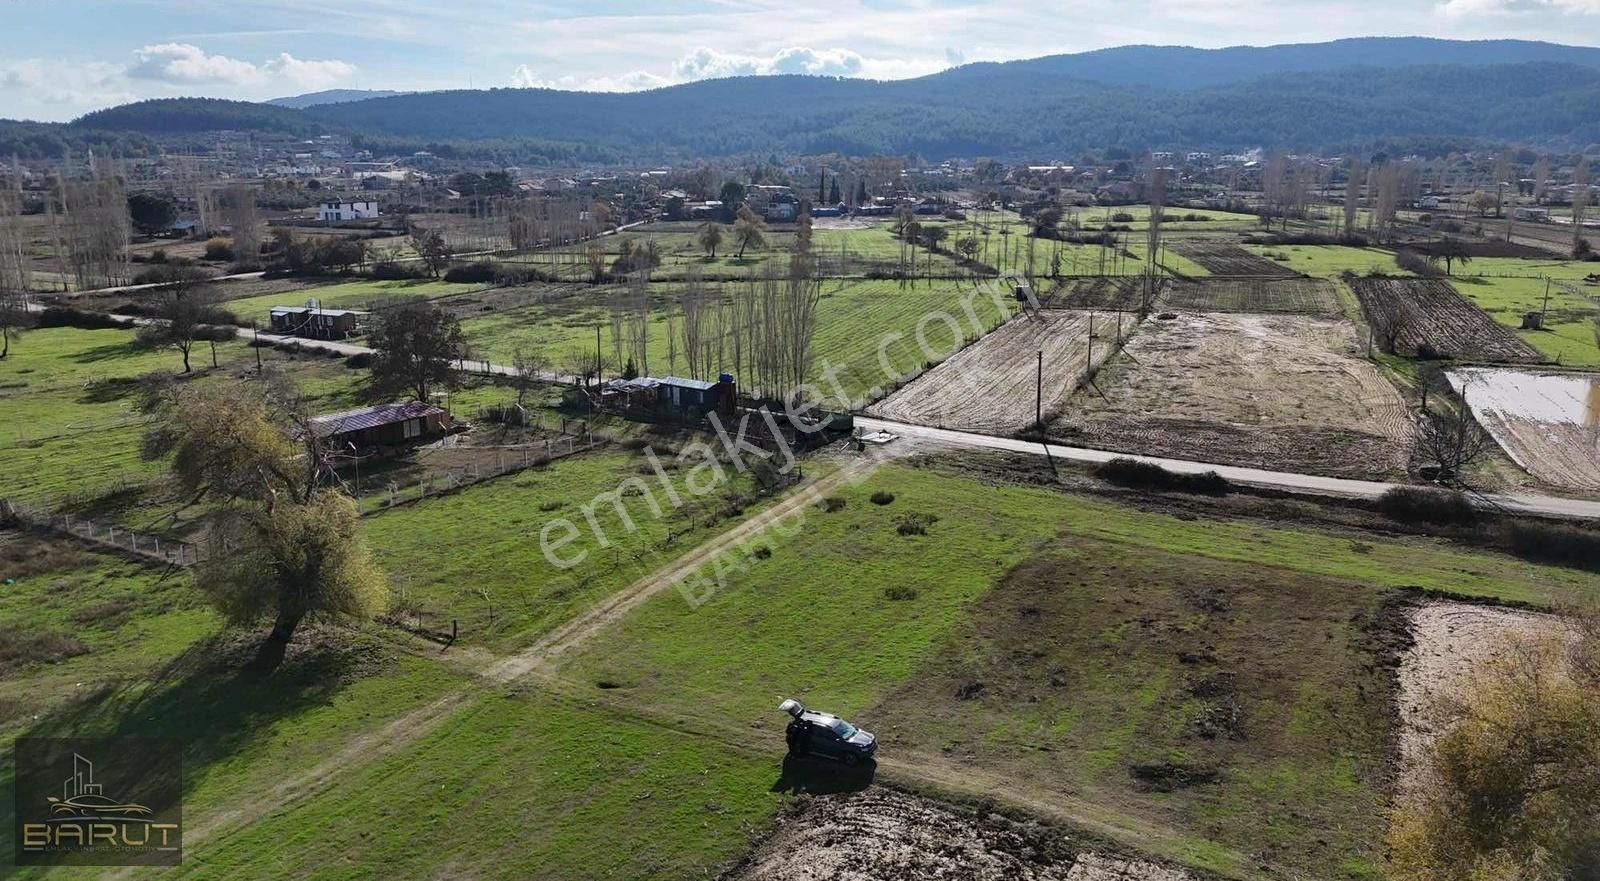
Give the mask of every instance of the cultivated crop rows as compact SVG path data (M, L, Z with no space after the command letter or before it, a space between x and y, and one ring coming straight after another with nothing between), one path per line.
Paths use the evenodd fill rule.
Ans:
M1171 281L1166 285L1160 305L1166 309L1212 312L1336 314L1340 311L1334 283L1329 280L1295 277L1273 279L1251 278L1217 278L1194 281Z
M1009 434L1034 422L1039 352L1043 352L1042 406L1048 412L1058 409L1078 386L1090 363L1090 323L1094 321L1099 338L1092 356L1096 364L1111 352L1115 321L1107 314L1092 319L1088 313L1048 311L1032 316L1019 317L965 349L889 397L875 411L884 417L905 422Z
M1462 296L1443 279L1353 278L1349 282L1364 310L1379 342L1388 350L1412 356L1427 348L1440 355L1490 361L1535 362L1544 359L1538 351Z

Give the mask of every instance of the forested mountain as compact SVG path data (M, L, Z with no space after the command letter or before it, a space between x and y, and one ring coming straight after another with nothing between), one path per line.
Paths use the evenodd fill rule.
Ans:
M774 153L916 153L932 159L953 156L1064 157L1079 149L1118 146L1134 150L1169 147L1331 149L1400 143L1436 145L1440 150L1484 141L1583 147L1600 140L1600 49L1515 41L1465 42L1408 38L1347 40L1313 45L1212 50L1136 46L999 64L971 64L919 79L886 82L799 76L743 77L703 81L645 92L618 94L512 89L415 93L304 107L203 99L155 99L93 113L65 126L0 125L0 153L37 154L61 141L79 144L124 133L163 138L225 128L302 135L341 131L380 153L415 149L509 161L601 162L619 159L646 161Z
M406 92L387 90L331 89L304 94L277 98L264 102L272 105L299 109L327 104L346 103L377 98L389 97L406 94Z
M1346 39L1314 44L1289 44L1260 47L1242 46L1219 49L1202 49L1178 46L1127 46L1004 63L974 63L937 74L936 78L982 77L999 68L1039 75L1066 77L1123 85L1144 85L1177 89L1194 89L1243 81L1279 74L1326 71L1344 67L1403 67L1449 65L1479 66L1547 62L1600 68L1600 49L1521 40L1463 41L1413 37L1375 37Z
M1143 149L1173 146L1327 148L1417 135L1583 145L1600 140L1600 69L1570 64L1537 63L1475 67L1349 68L1309 73L1280 74L1243 82L1183 91L1101 83L1038 74L1024 67L994 66L981 76L937 76L891 83L796 76L724 79L632 94L587 94L532 89L429 93L311 109L305 112L327 125L408 138L526 138L599 144L643 158L771 152L918 153L930 158L979 155L1022 156L1112 145Z
M68 124L68 128L135 132L147 134L186 134L206 131L229 130L265 131L299 135L321 133L325 127L321 122L299 110L259 103L208 98L172 98L147 100L89 113Z

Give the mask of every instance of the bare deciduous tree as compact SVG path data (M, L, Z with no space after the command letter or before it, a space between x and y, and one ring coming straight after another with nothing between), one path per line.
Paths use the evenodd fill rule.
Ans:
M1481 427L1464 402L1457 406L1425 408L1419 417L1417 437L1419 449L1426 457L1440 466L1442 474L1457 476L1467 467L1477 461L1492 448L1493 440Z

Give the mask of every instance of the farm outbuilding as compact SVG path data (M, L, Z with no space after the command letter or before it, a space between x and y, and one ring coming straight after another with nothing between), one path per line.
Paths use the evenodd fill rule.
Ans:
M602 394L603 405L611 409L639 413L651 418L668 417L686 421L701 418L713 412L719 413L723 418L731 418L735 410L737 389L732 374L723 373L716 382L678 377L619 379L608 382Z
M375 405L316 417L310 420L311 430L317 437L334 446L352 446L357 449L396 448L425 443L446 434L453 426L448 412L436 406L416 401Z
M272 308L269 313L271 330L276 333L322 340L344 340L358 333L361 322L371 313L356 310L324 309L308 306L300 307L278 306Z

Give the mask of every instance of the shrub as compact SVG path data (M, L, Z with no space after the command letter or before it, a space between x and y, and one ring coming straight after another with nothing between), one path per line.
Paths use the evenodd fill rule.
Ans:
M1443 272L1423 255L1409 249L1402 248L1396 252L1395 260L1399 268L1426 277L1435 277L1443 275Z
M885 587L883 591L885 598L891 601L908 601L916 599L919 594L916 588L905 586L896 585Z
M910 513L896 518L896 532L902 536L927 535L929 527L939 520L938 515L922 513Z
M204 247L204 258L209 261L224 262L231 262L235 257L233 245L228 239L218 237L207 240Z
M425 269L418 264L402 263L390 260L385 260L374 263L367 273L368 277L377 280L406 280L426 278L428 274Z
M494 283L497 279L500 267L493 261L480 261L464 265L454 266L447 270L444 275L444 281L456 283Z
M1156 464L1120 457L1104 463L1097 467L1095 473L1101 479L1113 484L1130 488L1163 490L1212 495L1225 495L1233 489L1230 483L1213 470L1199 474L1187 474L1170 471Z
M1396 487L1384 493L1378 500L1378 509L1387 516L1399 522L1466 525L1476 522L1480 515L1467 497L1459 492L1423 487Z
M1115 223L1130 223L1134 221L1134 215L1128 212L1117 212L1111 215L1111 220Z
M1509 552L1525 559L1600 572L1600 533L1572 526L1535 521L1509 520L1503 528L1502 539Z
M871 494L870 501L874 504L882 506L891 504L895 499L894 494L886 491L878 491Z
M71 327L83 329L114 329L129 326L124 322L120 321L107 314L70 307L52 306L40 313L36 325L43 328L56 327Z
M835 496L830 496L823 499L819 504L820 508L826 513L834 513L846 507L847 502L844 498Z
M52 632L32 634L22 634L13 629L0 630L0 672L25 666L59 662L68 658L88 653L90 648L71 635Z
M372 361L372 353L368 352L361 352L348 356L345 360L345 365L350 368L355 369L361 369L370 368Z
M770 547L763 545L755 548L751 553L753 557L759 560L764 560L769 559L772 555L772 551Z

